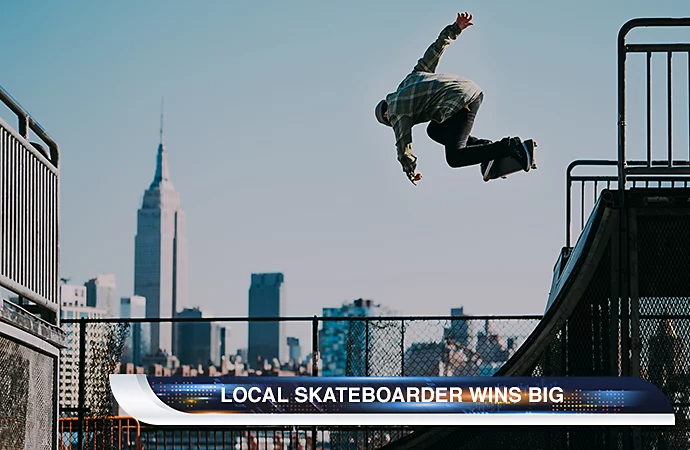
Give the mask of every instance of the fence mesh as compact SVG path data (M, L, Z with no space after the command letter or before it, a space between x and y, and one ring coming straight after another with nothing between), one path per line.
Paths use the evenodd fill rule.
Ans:
M0 450L52 450L54 442L55 409L54 405L55 359L19 344L13 340L0 336Z
M471 316L460 316L452 319L351 318L341 321L329 320L321 321L318 336L319 357L322 361L321 376L467 376L490 375L504 363L529 335L538 322L539 318L522 318L476 319ZM137 368L124 362L136 359L134 348L148 329L144 323L85 322L64 322L62 326L67 335L67 348L62 350L60 389L60 403L65 423L70 423L69 429L63 426L62 439L65 446L76 445L76 437L82 429L84 442L89 445L102 445L124 439L106 418L118 414L118 408L111 396L108 374L133 370L158 376L171 375L193 375L178 364L171 366L170 359L160 354L141 355ZM410 430L402 427L343 429L329 429L319 428L313 448L373 449L398 439ZM185 433L148 427L142 429L142 438L154 440L161 449L169 448L160 443L196 438L194 432ZM216 430L219 434L209 437L212 430L205 430L202 439L231 439L236 445L250 445L246 435L240 439L241 430ZM80 326L85 326L84 405L79 404L80 344ZM244 361L246 368L219 368L219 375L247 375L251 361ZM82 406L87 421L83 428L73 420ZM273 444L267 428L255 431L261 435L265 445ZM301 428L293 430L307 436L313 428ZM205 374L214 369L203 367L200 371Z
M690 449L690 375L688 360L690 353L690 278L686 275L690 262L690 213L685 206L673 208L641 208L633 211L631 239L631 292L639 298L637 306L634 299L617 301L618 293L611 290L616 286L612 264L612 246L607 248L584 294L564 324L557 332L533 368L523 375L542 376L588 376L605 375L620 376L635 372L635 363L639 361L639 375L659 387L672 403L676 416L675 427L603 428L572 427L525 429L511 428L499 429L467 428L453 432L450 437L433 444L437 450L447 449L558 448L624 449L633 448L657 450ZM639 356L633 346L637 313L639 313Z
M644 447L653 450L690 448L690 375L688 368L690 333L690 278L687 274L690 260L690 214L652 214L641 214L637 217L639 264L638 289L639 293L641 354L640 359L640 376L659 387L671 402L676 414L676 426L664 428L642 428L641 433Z
M350 322L347 334L347 345L343 356L347 362L346 376L403 376L418 377L441 376L490 376L510 358L537 325L539 319L476 319L460 316L456 319L432 320L419 320L381 319ZM338 351L322 344L321 350L324 361L331 361L331 353Z
M617 361L617 346L611 347L612 338L617 340L618 323L614 320L615 327L611 327L611 247L607 247L582 298L562 327L556 331L550 343L533 366L520 376L582 376L618 374L618 363L612 364L612 360ZM508 448L518 450L549 449L603 449L616 448L622 435L614 428L588 427L458 427L447 436L434 443L420 448L434 448L438 450L502 450Z
M83 408L85 417L106 417L116 414L109 384L109 375L117 372L121 359L124 345L130 328L128 323L84 323L85 329L84 367L80 369L80 323L63 323L62 327L67 336L67 347L61 351L60 383L60 406L64 416L77 416L79 408ZM80 372L83 368L84 378L84 392L83 405L79 405L79 392Z
M611 343L618 340L617 333L618 326L617 321L611 313L611 308L616 306L611 301L611 256L610 247L606 247L595 273L581 299L563 326L559 329L531 372L522 375L529 376L594 376L619 375L618 363L611 363L612 359L617 361L617 344L611 347Z

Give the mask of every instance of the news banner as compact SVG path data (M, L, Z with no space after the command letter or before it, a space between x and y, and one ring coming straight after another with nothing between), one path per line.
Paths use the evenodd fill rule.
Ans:
M158 377L116 374L110 376L111 389L118 404L124 411L141 422L153 425L226 425L231 426L438 425L674 425L675 419L670 402L656 386L638 378L626 377L564 377L560 378L494 377L391 377L379 378L338 377Z

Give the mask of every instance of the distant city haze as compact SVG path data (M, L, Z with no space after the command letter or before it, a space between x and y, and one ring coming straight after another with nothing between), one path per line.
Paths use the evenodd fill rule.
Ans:
M28 109L61 146L61 276L83 281L104 273L117 276L117 298L141 295L164 316L172 311L172 293L152 294L135 289L135 241L138 211L156 168L160 99L165 97L165 137L170 175L185 211L188 281L186 307L200 306L204 314L246 316L251 273L283 273L287 292L284 315L313 315L358 298L369 298L401 314L449 314L451 308L463 306L465 315L543 313L555 261L564 242L564 170L574 158L616 158L616 35L622 23L636 16L687 16L688 0L628 0L564 2L399 1L307 2L81 2L45 2L35 9L15 1L3 6L0 35L7 64L0 67L0 83ZM417 188L407 181L397 161L392 131L375 122L374 105L399 84L444 26L464 10L474 14L474 23L445 52L437 70L473 78L485 91L473 135L494 139L515 134L539 141L539 170L484 184L477 167L455 170L446 167L442 148L427 138L423 125L414 128L413 143L424 178ZM631 158L644 155L644 115L631 113L628 125ZM631 107L640 110L644 61L638 58L630 65ZM287 324L287 335L298 337L305 353L310 352L310 324ZM674 32L633 31L631 41L674 41ZM242 347L247 335L246 325L231 325L232 348ZM687 124L687 105L678 102L674 119ZM684 80L688 62L679 57L674 71ZM654 102L654 120L665 117L663 102ZM653 145L663 151L664 133L656 133ZM688 86L679 86L673 96L686 99ZM659 58L654 77L663 77L663 58ZM13 125L17 120L2 108L0 114ZM678 136L677 148L687 147L687 136Z

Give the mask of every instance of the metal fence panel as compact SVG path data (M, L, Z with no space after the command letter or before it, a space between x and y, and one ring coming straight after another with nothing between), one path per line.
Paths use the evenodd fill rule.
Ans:
M348 317L341 320L303 319L304 327L311 327L316 320L316 347L323 361L323 369L329 370L329 365L343 368L341 376L467 376L490 375L519 347L539 321L538 316L510 317L486 317L461 316L439 318L417 317L404 318L396 317ZM127 370L122 362L132 357L133 330L144 330L145 318L132 323L83 319L63 321L62 328L67 336L67 348L61 350L60 405L63 416L62 435L63 442L76 444L81 438L82 443L123 441L122 431L113 426L107 419L120 413L109 391L108 374ZM201 431L141 426L141 442L163 450L203 444L211 448L223 448L230 443L237 448L273 448L276 433L280 433L282 443L293 442L292 433L299 433L305 447L307 437L314 436L314 428L207 429ZM400 438L411 431L406 427L385 427L373 428L364 426L359 428L318 427L313 448L336 449L374 449ZM146 373L161 376L166 357L152 355L148 365L139 367ZM182 375L182 366L169 370L168 375ZM203 319L210 322L225 322L226 318ZM312 375L312 370L305 370L302 375ZM232 371L224 375L236 375Z
M59 295L58 248L58 202L59 190L58 171L41 152L0 119L0 256L0 285L5 287L53 312L58 310Z
M660 209L651 211L642 211L637 215L639 272L637 281L639 294L641 351L640 358L640 376L659 387L670 400L676 412L676 427L661 429L643 428L642 433L642 443L645 449L688 448L690 444L690 374L689 367L690 347L690 278L687 273L690 262L690 213L686 210L676 211L672 215L670 210Z
M0 335L0 450L53 450L54 430L52 424L57 422L53 405L55 397L54 386L55 378L55 359Z

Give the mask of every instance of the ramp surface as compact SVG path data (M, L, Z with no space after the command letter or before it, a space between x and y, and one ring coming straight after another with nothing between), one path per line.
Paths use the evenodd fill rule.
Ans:
M614 207L614 194L605 190L599 198L589 219L574 248L564 250L556 266L551 290L547 304L547 309L543 318L528 338L511 358L496 372L493 376L533 376L535 365L569 317L587 290L609 246L611 233L617 225L618 212ZM393 442L382 448L389 450L461 448L463 442L467 442L476 436L481 429L477 427L431 427L418 429L402 439ZM561 261L568 254L567 261Z

